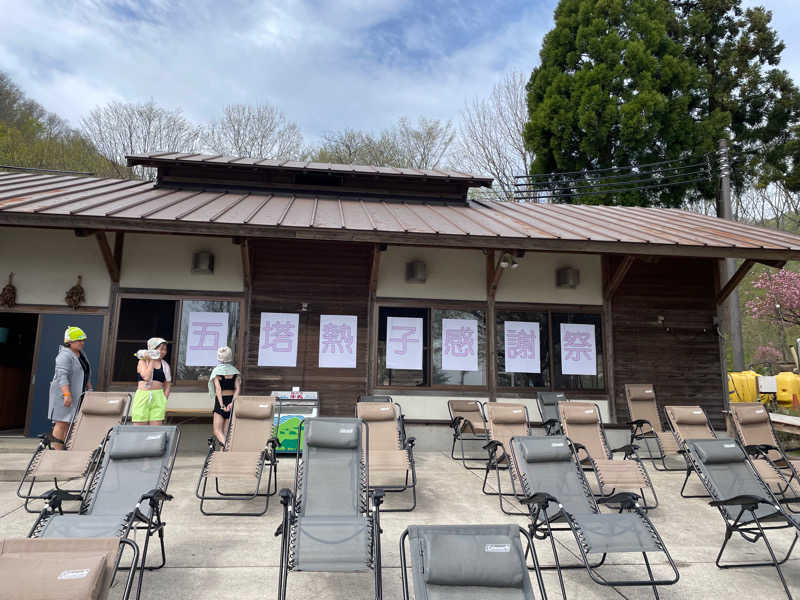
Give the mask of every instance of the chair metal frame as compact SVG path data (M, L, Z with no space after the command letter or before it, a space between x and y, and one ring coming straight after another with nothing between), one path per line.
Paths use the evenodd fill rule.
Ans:
M484 429L486 433L480 434L475 432L472 423L460 416L454 416L450 403L448 401L448 410L450 417L450 426L453 430L453 437L450 455L451 459L461 461L465 469L479 471L483 470L483 467L472 467L468 466L467 462L477 462L486 463L486 458L467 456L464 447L464 442L481 442L485 443L489 441L489 436L486 416L485 411L485 404L477 400L464 399L467 401L473 402L478 406L478 410L481 416ZM456 456L455 449L457 441L460 445L460 456ZM472 430L471 434L466 433L467 428Z

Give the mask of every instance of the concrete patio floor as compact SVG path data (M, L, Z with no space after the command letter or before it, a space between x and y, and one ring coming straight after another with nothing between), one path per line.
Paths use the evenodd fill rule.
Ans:
M194 490L204 455L187 451L178 456L169 489L175 500L165 504L167 567L145 574L142 598L242 599L276 598L280 539L273 536L281 520L281 505L273 496L268 513L261 517L203 517ZM660 588L661 598L670 599L731 597L737 594L762 600L786 598L772 567L720 570L713 564L723 537L724 527L718 512L704 499L684 499L679 496L682 472L661 473L649 468L662 504L649 513L681 572L678 584ZM515 523L525 527L527 519L502 515L496 498L480 493L481 473L465 470L443 451L418 453L418 506L413 513L384 513L382 543L384 599L395 600L402 598L398 540L408 524ZM343 574L289 573L287 596L293 600L373 599L371 574ZM26 536L36 517L24 511L15 495L16 483L0 481L0 538ZM649 588L610 588L596 585L583 569L564 572L569 598L653 598ZM635 575L640 555L619 555L610 557L603 573L614 578ZM729 559L746 561L766 558L765 546L734 539L727 554ZM783 567L792 592L800 595L800 553ZM294 457L283 457L279 465L279 487L291 487L294 468ZM570 533L557 534L563 563L575 558L577 550ZM778 553L785 553L794 535L786 530L769 535ZM543 575L549 598L560 598L557 577L551 570ZM536 541L537 553L544 564L553 564L548 541ZM401 498L390 493L386 507L397 506ZM694 479L690 491L701 493L701 485Z

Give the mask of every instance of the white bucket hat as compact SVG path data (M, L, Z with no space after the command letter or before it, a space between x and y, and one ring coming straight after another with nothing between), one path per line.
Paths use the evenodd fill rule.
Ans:
M218 349L217 354L217 358L220 363L233 363L233 356L232 351L230 347L225 346Z
M155 350L162 344L168 343L162 338L154 337L147 340L147 350Z

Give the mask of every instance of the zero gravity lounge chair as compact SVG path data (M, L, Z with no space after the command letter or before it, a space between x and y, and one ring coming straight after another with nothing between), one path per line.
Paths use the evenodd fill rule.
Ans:
M161 568L165 563L164 531L165 523L161 518L163 502L170 499L167 490L180 438L179 430L174 426L146 426L118 425L110 432L101 465L93 475L92 481L82 499L80 514L60 514L60 501L76 499L65 491L54 491L49 506L42 512L31 530L30 537L45 539L115 538L120 544L138 530L146 532L138 568L140 569L136 598L140 596L144 569ZM150 538L157 533L160 538L161 564L149 568L146 564ZM136 563L132 563L132 569L137 569Z
M598 584L612 586L650 586L658 599L657 586L674 584L680 578L677 569L656 529L638 502L639 495L627 492L595 500L575 449L568 438L561 436L541 437L514 437L511 443L511 457L521 485L522 502L528 506L531 537L542 540L549 538L555 562L554 567L541 566L540 569L555 568L558 572L562 595L566 599L562 569L585 568L592 579ZM603 567L604 576L597 570L604 564L607 554L638 553L642 555L647 578L612 580L607 573L613 566ZM571 531L577 544L582 564L561 565L554 536L555 531ZM648 554L662 554L667 560L671 572L668 577L656 579ZM597 502L620 505L620 513L601 513Z
M230 424L226 436L224 447L220 450L214 437L209 438L209 448L196 489L196 495L200 500L200 511L206 515L260 516L267 512L270 497L277 492L277 463L275 451L279 443L273 434L275 401L273 397L251 396L239 396L233 404ZM251 512L211 512L205 509L205 503L211 501L246 501L263 497L263 507ZM243 481L250 486L247 491L237 493L220 491L220 481L235 480L239 483ZM207 490L208 483L213 478L214 492ZM268 484L265 492L259 491L263 480Z
M462 400L452 399L447 402L450 415L450 423L453 430L453 439L451 447L451 458L455 460L461 460L464 467L470 470L482 470L484 467L468 467L467 462L472 461L485 462L485 457L467 457L464 446L464 442L488 442L488 428L483 404L477 400ZM460 446L461 454L456 457L455 450L457 442Z
M534 600L535 596L526 565L526 558L520 536L525 540L527 548L533 548L529 533L515 525L479 525L409 526L402 535L400 541L401 570L404 600L409 600L406 546L407 540L410 547L411 575L415 600ZM538 566L533 553L535 570L541 598L546 598Z
M504 497L518 497L515 482L517 475L515 471L509 467L508 453L510 446L510 440L515 436L526 436L530 435L529 418L526 406L522 404L502 403L493 402L486 405L489 440L485 447L489 455L485 468L482 489L484 494L498 496L501 510L504 514L513 515L526 515L527 513L507 509L504 504ZM511 492L502 492L501 471L507 471L511 484ZM487 491L488 478L491 471L495 471L496 477L497 492Z
M546 435L562 435L559 409L558 411L559 403L566 401L564 392L537 392L537 402L540 413L542 424Z
M110 597L119 597L109 593L118 561L118 555L124 545L133 549L132 564L138 563L138 548L132 540L112 538L84 539L25 539L0 539L0 600L105 600ZM135 569L130 569L121 596L125 600L129 598Z
M375 489L376 480L380 482L379 488L386 492L403 492L410 489L412 498L410 507L393 509L383 508L383 512L406 512L414 510L416 506L416 473L413 452L415 438L405 437L401 406L392 402L367 402L359 401L356 406L356 416L369 425L369 473L373 489ZM389 481L389 477L400 482L384 485L384 480Z
M41 435L42 439L26 468L17 490L17 495L25 500L25 509L29 512L39 512L29 507L29 502L34 499L43 499L47 497L46 493L34 491L34 484L47 482L48 486L58 489L66 481L80 479L82 483L91 480L87 476L99 462L101 449L110 429L124 420L130 405L130 394L109 392L87 392L83 395L79 408L74 415L64 441L64 450L53 449L48 435ZM83 491L79 488L67 490L73 492Z
M792 597L780 567L791 555L800 534L800 523L782 509L777 499L753 469L753 465L737 441L732 439L721 438L717 439L689 439L685 441L686 455L712 499L711 505L718 509L725 523L725 538L716 559L717 566L722 569L744 567L774 566L788 598ZM749 543L756 543L762 538L769 553L769 561L721 564L721 558L733 534L738 534ZM765 532L770 530L794 528L794 538L785 556L779 561Z
M639 458L651 460L653 467L660 471L678 471L683 470L683 466L675 467L668 466L666 461L668 456L678 456L678 447L672 432L663 427L653 386L649 384L625 384L624 389L630 416L631 435L630 444L642 444L647 450L647 455Z
M635 492L641 497L645 510L659 506L657 494L644 465L636 453L638 447L634 445L627 445L620 448L610 449L603 427L601 416L598 408L594 403L572 401L559 404L562 426L565 434L572 442L578 453L583 465L590 467L595 473L599 487L599 496L609 496L621 491ZM613 455L617 452L624 452L624 460L614 460ZM645 495L646 488L652 496L652 504L648 504Z
M368 443L369 427L359 419L333 418L308 418L300 425L304 431L302 455L298 454L295 471L295 490L281 489L280 496L284 509L283 522L275 534L282 536L278 591L278 600L286 600L288 571L325 572L374 572L375 600L382 599L379 506L383 497L383 491L370 492L368 474L369 447ZM369 506L373 499L374 510Z

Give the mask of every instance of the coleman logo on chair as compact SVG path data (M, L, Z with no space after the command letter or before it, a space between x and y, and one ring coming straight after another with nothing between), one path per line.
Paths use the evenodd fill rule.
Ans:
M161 436L160 434L157 434L153 435L149 435L145 438L148 440L155 440L160 438Z
M78 570L67 570L60 573L57 578L59 580L68 580L81 579L86 577L89 573L91 569L82 569Z
M269 407L269 404L259 404L260 409L261 408L265 408Z
M702 410L694 410L693 409L692 414L703 414Z
M584 410L584 413L589 414L594 412L593 409L588 409Z
M516 409L512 410L512 413L517 414L517 413L521 413L523 411L520 409Z
M354 429L352 428L341 428L340 430L339 428L339 433L344 434L349 434L353 433Z
M388 407L381 407L380 410L383 411L387 411L391 409Z
M734 448L735 446L735 444L731 443L729 444L724 444L723 447L728 448Z
M116 404L120 402L120 399L110 399L112 400L108 400L107 403L112 404Z
M551 442L551 447L563 447L565 443L561 442L553 442L552 444Z
M485 552L490 553L510 553L510 544L486 544L484 550Z

